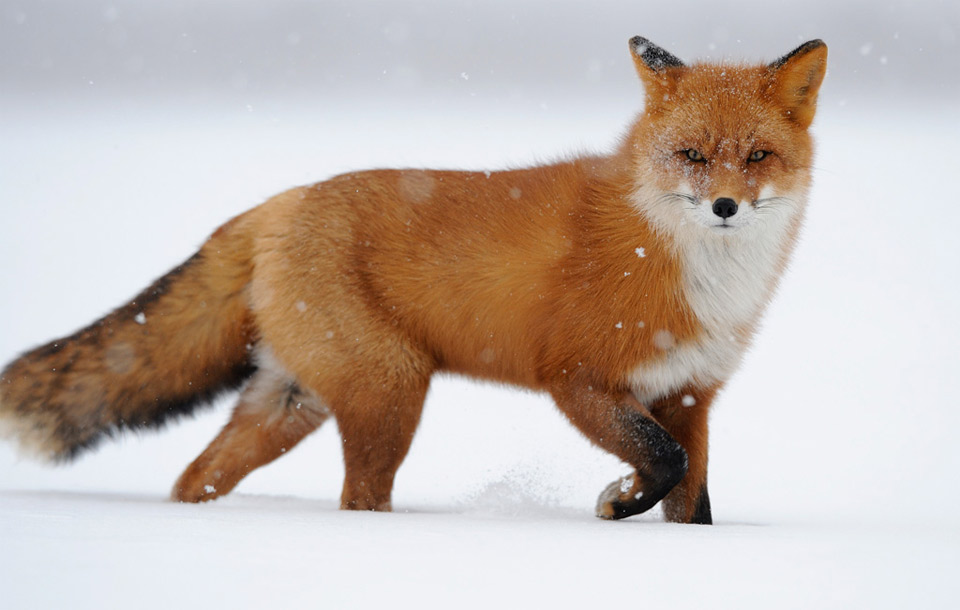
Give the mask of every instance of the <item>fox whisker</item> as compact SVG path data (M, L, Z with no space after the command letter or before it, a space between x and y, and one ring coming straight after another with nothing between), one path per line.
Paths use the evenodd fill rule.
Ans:
M676 200L685 201L691 203L695 206L699 203L698 199L694 196L683 193L675 192L666 192L657 198L657 202L663 201Z
M762 209L764 207L770 207L779 204L794 204L797 202L793 199L788 197L778 196L770 197L758 199L753 202L758 209Z

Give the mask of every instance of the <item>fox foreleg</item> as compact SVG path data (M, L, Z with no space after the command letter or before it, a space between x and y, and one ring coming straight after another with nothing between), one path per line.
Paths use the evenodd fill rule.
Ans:
M620 519L647 511L667 496L688 473L688 457L686 451L628 391L608 392L591 385L563 389L553 393L558 405L571 422L595 444L619 457L636 469L629 477L618 480L606 488L599 498L596 515L605 519Z
M687 456L686 473L662 500L664 518L671 522L701 524L712 524L711 507L707 484L708 412L719 387L700 388L687 387L650 404L649 412L665 433L683 448ZM601 495L598 504L598 515L607 518L618 518L634 514L637 507L631 496L638 487L637 474L633 474L611 484ZM654 446L659 442L653 434ZM639 403L635 403L636 408L640 408ZM633 397L627 397L629 403Z

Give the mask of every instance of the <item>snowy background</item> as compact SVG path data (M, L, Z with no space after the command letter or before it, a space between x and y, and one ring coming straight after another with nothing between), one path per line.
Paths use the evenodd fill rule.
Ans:
M18 458L10 444L0 444L0 602L4 608L362 606L586 607L613 602L657 607L952 608L960 591L960 528L957 524L960 410L960 215L955 184L960 168L960 5L954 1L807 2L778 7L767 2L407 2L3 0L0 20L0 361L93 321L190 255L219 223L287 187L370 166L429 166L479 169L526 165L581 151L608 151L640 106L641 92L627 52L627 39L641 33L683 58L773 59L812 37L830 46L830 67L814 128L819 142L815 187L803 239L752 352L715 407L711 422L711 488L714 528L661 524L657 513L610 524L591 517L597 492L628 469L581 438L543 396L449 377L435 379L415 444L396 481L393 515L336 512L342 473L336 429L330 424L280 461L249 476L232 495L209 505L185 506L164 501L174 479L226 422L229 400L159 434L126 437L66 467L49 468Z

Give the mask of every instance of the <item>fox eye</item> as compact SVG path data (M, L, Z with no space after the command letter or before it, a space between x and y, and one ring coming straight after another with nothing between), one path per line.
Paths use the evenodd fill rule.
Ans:
M756 150L749 155L748 161L753 162L758 162L766 158L770 154L768 151L760 150Z
M705 162L705 159L701 153L695 149L688 149L683 152L690 161L697 162Z

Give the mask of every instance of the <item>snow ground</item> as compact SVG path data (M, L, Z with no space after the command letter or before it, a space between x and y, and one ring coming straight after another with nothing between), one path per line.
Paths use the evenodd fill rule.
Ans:
M69 600L71 607L310 607L461 607L465 608L586 607L623 598L648 607L811 608L949 608L956 574L956 536L943 537L943 531L908 522L889 529L853 523L787 521L748 523L725 521L714 527L687 527L635 520L607 524L583 512L539 507L508 514L430 506L392 514L337 512L333 501L241 496L202 506L161 503L155 496L18 492L2 494L4 599L6 608L55 608Z
M18 458L9 444L0 445L0 580L4 608L214 606L221 607L414 605L423 607L580 606L606 602L698 607L850 608L954 607L960 566L958 410L960 213L952 195L958 164L949 144L960 140L957 109L933 105L911 113L895 106L869 106L825 101L816 126L820 147L814 193L803 240L752 352L714 409L711 442L711 493L717 525L709 528L658 523L656 514L610 524L591 517L595 495L626 468L588 445L542 396L448 377L435 380L412 452L398 475L393 514L347 514L335 510L342 473L334 427L324 428L283 459L249 476L232 496L201 507L165 502L172 481L226 420L226 402L160 434L125 437L67 467L47 468ZM174 104L35 107L5 100L0 119L0 182L5 220L0 224L0 361L87 323L120 303L192 252L220 222L280 190L352 169L376 166L503 167L553 158L563 152L609 149L637 106L629 99L601 108L560 102L537 112L434 107L333 106L179 107Z

